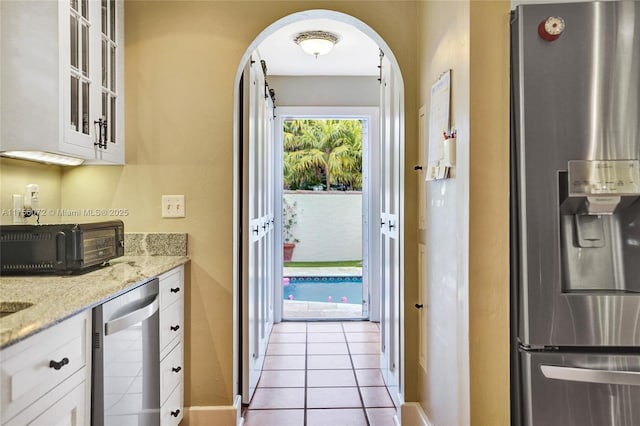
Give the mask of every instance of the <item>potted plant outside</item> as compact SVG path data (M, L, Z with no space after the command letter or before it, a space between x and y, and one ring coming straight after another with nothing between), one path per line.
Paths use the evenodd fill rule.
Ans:
M283 197L283 262L290 262L292 258L295 245L300 241L294 237L293 230L294 227L297 223L297 202L290 203L285 199Z

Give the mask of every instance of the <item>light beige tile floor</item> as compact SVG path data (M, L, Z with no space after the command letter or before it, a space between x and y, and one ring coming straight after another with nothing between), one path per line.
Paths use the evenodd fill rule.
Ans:
M273 328L261 377L251 403L244 413L245 426L393 426L396 409L384 383L379 367L380 334L378 323L363 322L293 322L277 324Z

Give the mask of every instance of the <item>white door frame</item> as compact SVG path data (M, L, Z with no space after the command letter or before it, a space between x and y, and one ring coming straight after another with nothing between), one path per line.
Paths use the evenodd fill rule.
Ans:
M378 270L379 266L379 258L370 247L377 247L379 236L379 227L375 218L379 208L379 199L375 196L379 191L378 175L372 172L379 163L379 108L359 106L350 107L340 106L287 106L276 108L275 141L276 146L275 167L276 172L275 183L275 204L274 209L277 213L282 211L283 181L282 171L283 131L284 121L288 119L363 119L368 121L368 134L363 147L362 159L363 164L362 213L362 256L363 264L362 273L363 291L368 291L369 295L366 316L372 321L380 321L380 291L379 280L372 280L370 272ZM274 323L282 322L282 286L277 284L283 281L282 268L276 266L275 277L275 291L274 300L278 301L274 307ZM282 216L276 213L275 247L282 247ZM283 255L280 249L274 258L277 266L283 265Z
M241 387L240 381L242 363L240 349L240 336L241 324L239 315L241 307L240 288L242 275L239 269L241 252L239 252L240 242L243 237L241 230L242 219L239 215L242 191L239 185L242 169L239 162L240 148L239 109L241 101L238 90L245 64L250 60L250 56L265 39L281 28L289 24L310 19L330 19L342 22L353 26L368 36L378 45L397 72L401 102L404 106L404 84L399 64L391 49L383 38L367 24L351 15L334 11L317 9L294 13L278 20L270 25L261 32L247 48L238 65L233 87L234 92L233 115L233 139L234 161L233 184L233 329L233 397L239 394ZM400 186L404 189L404 131L405 119L404 110L400 109L398 118L401 128L400 159ZM401 267L400 280L401 299L403 297L404 274L402 270L404 255L404 227L400 227L400 262ZM399 322L401 353L404 353L404 304L401 300L401 309ZM404 191L400 192L400 213L403 218ZM404 361L402 356L400 360L400 368L404 375ZM404 379L398 391L402 396L404 392Z

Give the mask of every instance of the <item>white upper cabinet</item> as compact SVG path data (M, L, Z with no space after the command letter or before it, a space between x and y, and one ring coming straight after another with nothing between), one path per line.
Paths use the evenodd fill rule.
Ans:
M123 81L124 35L124 6L122 0L39 0L33 1L0 1L1 60L2 70L0 83L1 103L0 151L9 156L8 151L33 151L70 156L82 159L89 163L124 164L124 85Z

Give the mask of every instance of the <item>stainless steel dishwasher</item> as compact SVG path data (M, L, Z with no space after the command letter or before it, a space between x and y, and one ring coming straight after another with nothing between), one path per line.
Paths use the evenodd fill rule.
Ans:
M160 424L160 374L158 293L159 283L157 277L93 309L93 322L92 421L92 426L156 426Z

